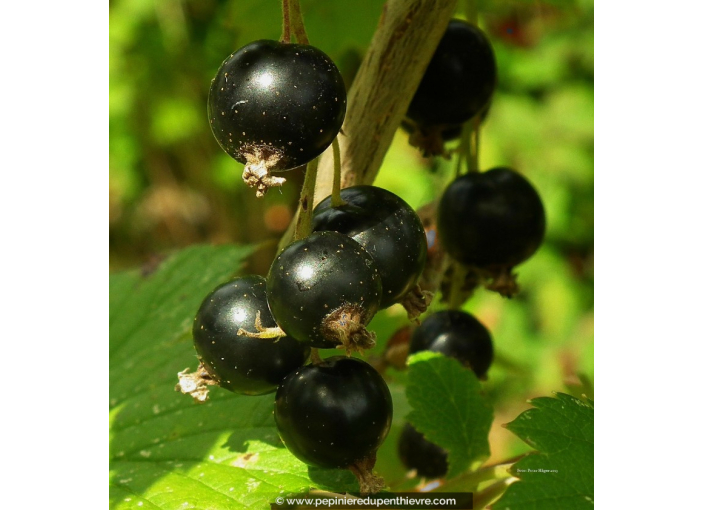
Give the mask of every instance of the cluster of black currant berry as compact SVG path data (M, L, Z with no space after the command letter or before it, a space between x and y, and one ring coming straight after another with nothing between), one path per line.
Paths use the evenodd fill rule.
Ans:
M469 166L469 172L456 178L444 191L436 207L432 208L432 231L437 234L441 252L446 252L455 263L445 274L444 296L450 295L451 280L463 280L460 291L468 292L481 283L509 298L518 291L513 268L533 255L541 243L545 232L545 213L541 199L529 181L513 169L502 167L479 172L477 167L478 135L479 124L486 118L497 81L497 71L493 49L486 35L475 25L459 20L452 20L437 49L411 102L403 127L411 133L409 141L430 155L445 155L444 142L464 134L474 135L473 154ZM463 137L459 150L460 156L470 141Z
M245 275L219 286L204 299L194 321L193 336L200 363L196 373L180 372L177 389L202 402L208 398L208 386L215 385L246 395L261 395L276 392L275 419L282 441L295 456L312 466L351 469L359 479L361 492L377 492L384 484L372 471L376 453L388 433L393 413L390 392L381 374L365 361L350 356L354 350L361 353L375 344L375 334L365 328L379 310L400 302L414 319L427 309L429 295L420 288L428 254L427 232L417 213L397 195L376 186L357 185L334 192L312 211L309 232L301 232L272 262L267 277ZM335 139L345 118L346 92L338 69L328 56L314 46L262 40L247 45L225 59L211 85L207 111L215 139L228 154L245 165L243 179L261 195L285 180L269 174L304 165L319 156ZM509 269L535 252L544 232L544 215L539 197L525 179L510 169L495 169L484 173L472 172L457 178L444 192L437 211L437 231L442 248L457 263L489 271ZM411 132L411 142L434 154L444 153L442 142L466 132L468 121L485 116L497 78L492 46L476 26L453 19L410 105L404 127ZM431 350L456 358L483 379L492 361L493 349L490 333L472 316L456 309L431 314L414 332L408 351ZM446 454L433 444L416 443L421 436L408 425L402 437L401 454L408 466L424 476L441 476L447 469ZM434 448L438 455L429 465L414 460L417 452ZM347 355L320 359L318 348L343 348Z
M374 345L375 335L365 328L378 310L415 294L426 256L425 230L414 210L394 193L372 186L353 186L321 202L312 213L311 232L285 247L274 260L267 277L245 276L220 286L205 298L195 318L193 336L200 363L196 373L180 372L177 389L203 402L208 396L208 386L215 384L237 393L256 395L276 392L275 419L282 441L296 457L313 466L351 469L359 479L361 492L376 492L384 485L372 472L376 451L385 439L392 420L391 394L381 375L366 362L348 356ZM328 56L313 46L257 40L234 53L223 63L211 85L208 107L211 128L222 149L245 165L243 179L262 196L269 187L284 181L269 172L291 169L313 160L331 144L338 133L345 115L346 94L340 73ZM347 355L320 359L317 348L345 348ZM314 362L304 366L310 355Z
M412 208L391 192L372 186L355 186L342 190L343 204L333 208L328 197L314 209L312 234L289 245L274 260L266 279L260 276L241 277L218 287L205 298L195 318L192 335L201 364L195 373L180 372L178 389L200 401L207 399L208 385L216 384L231 391L251 395L260 395L276 391L275 420L282 440L294 455L310 465L329 468L349 468L357 475L363 492L378 491L384 484L372 472L376 452L388 433L392 416L391 395L381 375L369 364L359 359L339 356L321 360L316 354L312 364L303 366L313 348L341 348L360 351L374 345L374 335L365 327L377 311L400 300L415 286L424 266L426 249L424 229Z
M349 468L357 475L363 492L378 491L384 483L372 473L376 452L388 433L392 416L392 403L388 388L381 375L370 364L355 358L339 356L321 360L316 351L311 364L304 366L313 348L344 348L348 354L374 346L375 336L365 328L377 311L401 300L414 289L424 267L427 246L424 229L414 210L395 194L375 186L355 186L342 190L343 204L333 207L329 196L313 210L313 233L287 246L274 260L266 279L260 276L241 277L218 287L204 300L195 318L192 335L201 364L195 373L180 372L178 389L200 401L207 399L208 386L215 384L234 392L250 395L260 395L276 391L275 418L282 441L294 455L310 465L329 468Z
M422 287L435 290L440 282L433 282L433 273L444 280L441 286L444 300L449 302L451 308L458 308L481 282L489 289L510 297L518 290L512 268L529 258L541 244L545 230L545 212L539 195L528 181L517 172L508 168L496 168L483 172L478 171L478 125L486 118L497 79L496 62L491 44L482 31L474 25L460 20L452 20L431 61L409 108L403 127L410 132L409 142L428 155L448 155L444 147L445 141L462 136L458 158L465 154L470 172L456 177L443 192L438 203L431 206L425 222L430 248ZM385 362L402 369L407 355L423 350L439 352L458 360L484 380L493 358L493 347L490 333L474 316L459 310L451 309L429 315L411 335L406 331L399 341L387 345ZM447 453L440 447L432 443L407 423L399 439L398 450L403 463L422 477L435 478L447 473ZM475 136L472 145L469 134Z
M193 339L201 363L195 373L180 372L177 389L203 402L208 398L208 386L215 384L234 392L247 395L261 395L276 392L275 419L280 436L288 448L296 457L310 465L327 468L349 468L359 477L361 489L366 492L377 491L384 485L372 472L376 452L388 433L392 417L392 403L389 389L380 374L363 360L344 356L335 356L305 365L311 352L311 346L292 337L269 338L246 332L275 327L276 323L268 304L267 280L260 276L245 276L233 280L218 287L205 298L197 313L193 328Z

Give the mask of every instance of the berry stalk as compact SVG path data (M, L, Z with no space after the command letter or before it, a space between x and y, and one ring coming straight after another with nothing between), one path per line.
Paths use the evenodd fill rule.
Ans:
M290 12L292 20L292 26L296 39L299 44L309 44L309 39L308 39L304 24L299 0L286 0L290 2Z
M463 162L466 162L468 172L479 172L479 132L481 121L481 113L479 113L463 125L460 137L460 142L457 148L457 157L454 179L463 174Z
M464 6L465 10L465 14L467 21L475 25L479 24L478 23L478 10L477 6L478 0L465 0L465 4Z
M331 204L332 208L341 206L344 202L340 196L341 186L341 165L340 148L337 136L332 142L333 150L334 167L333 174L333 181L331 197Z
M478 163L479 155L479 130L481 122L481 112L467 123L463 129L462 140L462 144L468 143L469 150L467 154L468 156L467 163L469 172L473 172L478 171L479 167ZM465 15L468 22L478 27L478 0L465 0ZM472 126L469 132L469 139L466 141L464 140L465 132L468 126ZM461 175L457 172L456 176Z
M456 162L454 178L459 177L462 173L463 161L469 160L468 159L470 151L470 141L469 124L465 123L462 128L460 137L460 141L459 145L456 150L457 152L457 160Z
M289 44L291 41L290 16L290 0L282 0L282 35L280 39L281 43Z
M299 203L299 213L297 219L293 237L293 241L301 239L307 236L311 233L311 220L314 202L315 188L319 158L316 158L307 164L305 176Z
M452 281L448 301L448 309L453 310L459 309L464 302L462 289L468 272L467 268L458 262L453 262Z
M471 127L469 134L469 152L467 161L468 165L468 172L479 172L479 137L481 118L481 114L477 114L469 123Z

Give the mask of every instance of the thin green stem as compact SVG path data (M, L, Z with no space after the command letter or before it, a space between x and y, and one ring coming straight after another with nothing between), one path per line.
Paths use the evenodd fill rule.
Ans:
M486 507L504 493L507 488L515 479L508 478L499 481L485 488L481 491L474 494L473 501L473 508L479 510Z
M463 128L460 149L466 158L468 171L473 172L479 171L479 128L481 121L481 111L467 122ZM468 22L478 27L478 0L465 0L464 5L465 15ZM461 172L461 161L458 161L458 166L456 170L456 176L459 176Z
M438 489L444 492L451 492L465 490L475 490L481 483L493 480L502 480L513 477L508 471L508 467L514 464L529 454L522 454L517 456L484 466L475 471L463 473L454 478L448 480Z
M477 6L478 0L465 0L465 15L468 21L476 26L478 21L478 10Z
M319 354L318 348L313 347L312 349L311 347L310 359L313 364L318 364L322 362L322 360Z
M479 138L481 118L481 113L478 113L474 118L470 120L471 128L469 135L469 146L468 169L469 172L475 172L479 171Z
M318 489L312 489L307 493L312 496L320 496L329 499L362 499L358 496L354 496L353 494L345 493L344 494L331 492Z
M309 235L311 231L311 220L314 203L315 183L317 175L318 163L319 158L316 158L308 163L299 202L299 213L296 224L293 237L294 241L301 239Z
M455 178L459 177L463 172L463 162L467 161L468 163L471 151L471 121L465 123L462 127L459 146L456 148L458 156L455 169Z
M292 20L293 30L297 40L298 44L309 44L309 42L305 28L304 24L299 0L290 0L290 9Z
M290 12L290 0L282 0L282 31L281 42L287 44L291 43Z
M463 302L462 295L462 288L465 282L467 271L466 267L457 262L453 262L453 266L451 287L448 302L448 308L453 310L458 309L462 306Z
M333 151L334 166L331 199L331 207L338 207L344 204L340 194L341 190L341 163L340 148L338 139L336 136L332 143Z

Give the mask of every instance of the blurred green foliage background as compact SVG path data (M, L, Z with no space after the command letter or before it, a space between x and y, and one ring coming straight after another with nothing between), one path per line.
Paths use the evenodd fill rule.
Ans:
M547 210L548 228L545 243L536 255L517 269L522 290L512 301L480 289L464 308L478 316L493 334L498 355L485 388L495 405L496 421L490 437L493 459L524 452L528 448L500 426L528 407L525 399L563 390L593 396L593 25L593 1L484 1L478 1L479 23L493 42L499 68L499 85L481 133L480 168L508 165L524 173L541 193ZM249 272L266 273L278 237L285 229L295 208L302 177L299 171L287 172L288 184L259 200L240 180L242 167L221 150L210 133L206 115L206 102L210 81L223 59L240 46L257 39L278 39L281 31L280 1L266 0L113 0L110 4L110 178L109 201L110 271L152 263L168 251L196 243L245 243L273 241L250 262ZM310 41L335 59L349 87L377 23L383 4L382 0L300 0ZM415 208L431 201L451 179L454 161L424 159L407 142L407 135L399 130L375 184L396 192ZM381 345L407 321L400 307L392 307L374 320ZM458 2L458 17L463 17L464 2Z

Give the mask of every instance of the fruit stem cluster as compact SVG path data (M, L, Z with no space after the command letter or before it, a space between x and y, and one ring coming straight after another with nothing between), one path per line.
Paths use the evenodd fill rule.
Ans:
M282 14L283 24L281 42L288 44L291 42L291 31L293 30L296 39L299 44L309 44L309 40L305 29L299 0L282 0Z

